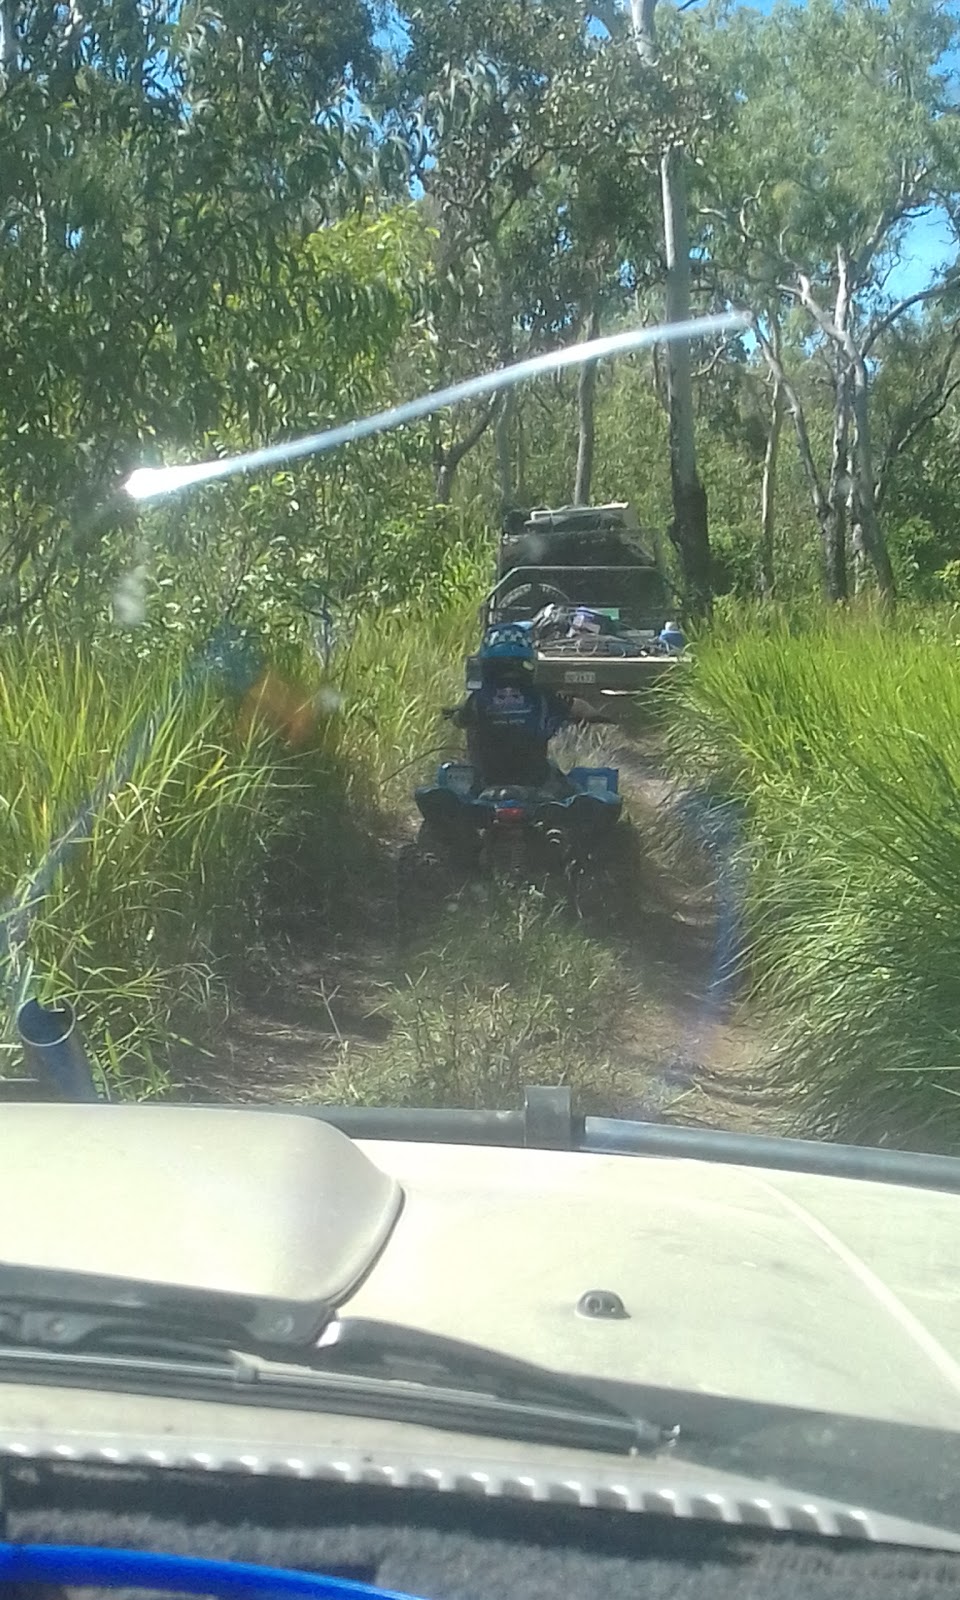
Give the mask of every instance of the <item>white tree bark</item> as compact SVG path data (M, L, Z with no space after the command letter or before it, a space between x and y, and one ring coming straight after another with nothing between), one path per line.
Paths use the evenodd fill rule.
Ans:
M667 323L688 321L690 317L690 282L689 249L686 209L686 190L682 149L674 145L665 150L661 160L661 186L666 262L666 285L665 308ZM697 477L692 378L689 342L676 340L668 343L666 355L672 431L675 436L674 449L681 481L685 484L693 484Z
M814 298L809 280L804 274L798 274L797 297L821 329L833 342L838 352L838 411L842 397L848 396L854 428L854 448L851 459L855 472L855 497L862 544L874 567L880 592L889 603L895 599L895 580L876 510L876 493L869 406L869 375L863 350L854 338L850 326L850 264L845 252L838 248L838 291L832 320Z
M774 378L770 413L761 487L761 531L759 573L761 591L766 599L773 598L776 586L775 541L777 472L785 407L782 385Z
M592 484L595 435L595 400L597 376L597 362L585 362L581 367L578 382L578 445L573 502L576 506L589 504ZM599 330L599 316L595 308L591 308L586 319L585 337L588 342L597 337Z
M824 552L824 580L826 593L830 599L843 598L832 591L829 553L836 550L840 542L837 524L837 506L823 486L817 467L802 402L783 364L778 340L774 341L768 334L756 314L747 306L742 306L763 353L775 385L779 388L783 404L793 420L800 460L807 480Z
M679 553L689 603L694 614L708 612L711 596L711 567L706 496L697 469L690 345L688 341L673 341L667 346L666 359L673 520L671 535ZM665 304L666 322L687 321L690 313L690 270L684 154L680 146L672 142L663 152L660 165L661 195L666 263ZM634 37L641 61L649 67L656 67L655 0L630 0Z
M17 19L20 7L19 0L0 0L0 77L7 83L16 72L19 64L19 54L16 30Z

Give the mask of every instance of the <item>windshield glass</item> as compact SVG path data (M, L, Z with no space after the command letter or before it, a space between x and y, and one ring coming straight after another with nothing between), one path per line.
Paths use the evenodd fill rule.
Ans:
M661 0L341 0L94 1L82 8L3 0L0 6L0 945L3 1078L78 1099L518 1110L529 1085L569 1085L580 1115L950 1155L959 1153L960 932L960 136L956 13L936 0L823 0L768 6ZM519 1358L604 1377L798 1403L859 1393L824 1376L826 1334L809 1331L795 1370L784 1357L799 1315L848 1301L858 1352L883 1318L882 1353L860 1365L870 1416L959 1427L960 1336L950 1275L960 1199L869 1187L735 1177L722 1164L638 1188L573 1167L529 1181L516 1150L502 1178L512 1206L421 1237L441 1279L455 1258L466 1298L529 1215L550 1296L614 1290L628 1305L599 1360L593 1336L544 1337L531 1307L508 1299L484 1336ZM684 1343L640 1367L628 1278L640 1246L608 1233L620 1210L639 1228L657 1216L661 1329L684 1307ZM736 1274L739 1329L773 1381L753 1384L738 1340L697 1353ZM438 1205L466 1175L385 1157L385 1170ZM363 1288L372 1318L405 1320L374 1271ZM605 1272L561 1289L565 1244ZM449 1337L476 1335L430 1305L419 1320ZM412 1199L397 1239L421 1224Z

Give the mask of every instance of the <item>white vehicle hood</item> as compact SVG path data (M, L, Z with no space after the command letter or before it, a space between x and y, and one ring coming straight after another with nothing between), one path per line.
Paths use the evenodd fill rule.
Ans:
M508 1350L512 1355L579 1374L944 1428L960 1428L960 1197L916 1189L691 1161L535 1151L370 1144L369 1157L400 1180L406 1200L388 1246L343 1313L394 1320ZM597 1288L619 1294L628 1314L623 1320L595 1320L576 1313L581 1295Z
M4 1265L129 1278L310 1305L448 1335L576 1375L960 1431L960 1196L893 1185L675 1159L413 1143L355 1142L311 1117L190 1107L9 1105L0 1118L0 1295ZM594 1319L578 1313L578 1302L591 1290L608 1290L622 1299L626 1317Z

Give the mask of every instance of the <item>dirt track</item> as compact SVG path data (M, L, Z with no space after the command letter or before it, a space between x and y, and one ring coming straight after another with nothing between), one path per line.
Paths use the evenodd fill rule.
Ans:
M762 1065L767 1041L737 997L736 977L726 967L719 926L717 858L705 847L694 822L684 817L682 790L664 777L655 756L645 744L632 741L611 750L635 821L650 841L644 885L647 910L643 926L631 942L626 959L635 964L639 983L649 998L637 1020L635 1047L639 1065L647 1069L646 1097L630 1108L635 1116L750 1131L774 1131L778 1125L774 1106L765 1092Z
M608 735L577 740L579 758L617 764L639 842L637 895L642 911L632 920L627 939L619 928L617 947L637 997L618 1022L616 1050L625 1068L636 1067L637 1095L620 1106L624 1115L754 1131L776 1131L777 1121L762 1088L763 1038L744 1016L718 963L718 908L716 860L699 843L695 826L678 824L679 791L662 776L652 739ZM344 1045L374 1047L390 1033L389 980L397 954L393 932L391 859L396 841L386 841L372 851L366 906L351 933L331 933L306 916L280 929L268 952L262 952L232 999L230 1019L213 1055L199 1070L181 1078L179 1095L230 1100L295 1100L307 1098L342 1056ZM562 763L573 751L557 751ZM603 938L604 928L588 929Z

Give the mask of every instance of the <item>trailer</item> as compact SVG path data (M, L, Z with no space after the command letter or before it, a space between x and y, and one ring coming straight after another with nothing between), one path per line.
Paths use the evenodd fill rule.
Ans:
M653 556L645 549L634 512L626 502L593 507L570 507L532 511L520 524L505 528L498 553L496 581L485 598L480 619L483 630L500 621L529 623L537 652L536 681L546 688L575 691L583 697L634 694L676 668L685 656L664 646L660 637L670 612L668 585ZM479 662L474 655L467 662L467 689L479 686ZM583 612L590 613L590 631L576 622Z

